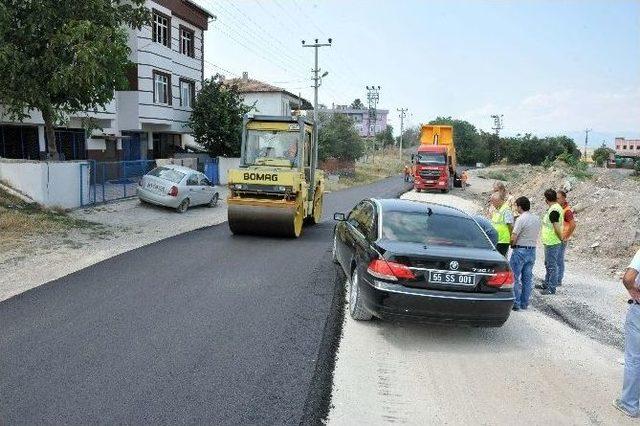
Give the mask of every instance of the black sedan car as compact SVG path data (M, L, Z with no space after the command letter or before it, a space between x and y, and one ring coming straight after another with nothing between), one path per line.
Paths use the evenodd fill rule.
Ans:
M393 199L384 200L364 199L347 215L337 212L333 218L338 221L334 233L333 256L348 278L349 309L351 317L357 320L370 320L373 316L383 319L405 319L431 323L452 323L478 326L499 327L508 319L513 305L513 275L505 258L498 253L486 235L472 217L461 211L448 206Z

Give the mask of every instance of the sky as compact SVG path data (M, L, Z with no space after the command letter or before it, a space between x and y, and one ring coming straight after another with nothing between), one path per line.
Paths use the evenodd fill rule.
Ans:
M503 114L504 135L531 133L541 135L567 134L583 144L585 128L592 129L590 144L613 143L613 136L640 137L640 0L512 1L450 0L446 1L404 0L193 0L217 16L205 36L205 75L220 73L232 78L247 70L250 77L277 85L313 101L310 77L313 66L313 48L302 48L301 40L325 42L331 36L333 46L320 49L320 69L329 72L320 89L319 102L326 105L348 104L358 97L366 104L366 85L381 86L379 108L390 110L389 119L397 134L399 127L398 108L409 108L404 127L426 122L438 116L450 116L467 120L485 131L491 131L493 114Z

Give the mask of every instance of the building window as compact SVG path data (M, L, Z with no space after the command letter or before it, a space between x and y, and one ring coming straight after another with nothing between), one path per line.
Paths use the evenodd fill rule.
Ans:
M186 55L190 57L194 57L194 32L186 27L180 26L180 53Z
M154 93L154 103L169 105L171 104L171 78L169 74L162 73L157 71L153 71Z
M153 41L161 44L165 46L169 47L171 46L170 42L171 38L170 33L170 18L163 14L154 10L153 13L152 29L152 33Z
M184 107L192 107L194 103L195 97L195 85L193 81L191 81L180 79L180 105Z
M623 148L621 149L626 150L627 149L627 145L623 145Z

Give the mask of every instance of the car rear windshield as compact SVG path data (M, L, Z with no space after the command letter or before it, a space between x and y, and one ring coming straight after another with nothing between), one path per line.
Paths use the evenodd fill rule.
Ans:
M418 243L427 245L465 247L472 248L491 249L492 247L485 234L473 219L457 216L438 214L427 215L426 213L414 212L389 211L384 213L382 225L383 238L394 241Z
M185 174L176 170L164 167L156 167L147 174L153 176L175 183L179 183L185 176Z

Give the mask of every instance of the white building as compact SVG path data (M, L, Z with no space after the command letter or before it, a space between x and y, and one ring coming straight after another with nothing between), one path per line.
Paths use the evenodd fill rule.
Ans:
M129 90L116 92L113 100L101 111L70 117L66 126L56 129L56 138L59 150L65 159L126 160L165 158L184 148L184 140L191 131L187 125L195 95L200 90L204 75L204 52L203 33L207 30L209 21L213 15L190 0L147 0L146 5L152 12L152 24L139 30L129 30L128 44L131 50L130 59L135 65L128 75ZM13 123L6 121L6 117L0 115L0 157L37 159L47 156L47 147L42 116L37 112L22 123ZM87 138L81 120L86 115L96 119L103 130L95 130Z
M286 90L254 79L250 79L247 72L243 72L242 78L228 79L225 84L237 86L244 99L244 103L248 106L252 106L255 108L249 113L259 115L284 116L291 116L293 111L300 110L309 110L313 109L311 103L305 99Z

